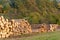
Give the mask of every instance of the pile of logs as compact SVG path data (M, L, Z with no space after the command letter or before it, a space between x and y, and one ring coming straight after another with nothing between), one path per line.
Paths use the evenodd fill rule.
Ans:
M17 34L21 35L19 34L25 34L32 33L31 25L28 23L29 22L24 19L22 19L18 22L17 22L13 20L11 20L11 23L13 28L11 29L14 35L19 35Z
M50 31L55 31L58 27L60 25L56 24L50 24Z
M0 18L0 38L4 38L9 36L9 35L13 33L9 31L11 30L9 29L10 27L9 26L8 19L4 19L4 17L2 15Z
M48 28L47 24L41 24L39 30L37 31L42 32L48 32L49 28Z
M23 19L21 19L17 22L16 20L12 19L11 20L5 19L2 15L0 18L0 38L6 38L12 35L13 36L15 36L25 34L32 33L31 25L29 24L27 20ZM58 25L56 24L48 24L50 25L46 24L41 24L38 28L37 32L38 30L38 32L42 32L55 31L57 29Z
M57 27L58 29L58 24L48 24L50 25L46 24L41 24L39 30L38 28L38 32L48 32L52 31L50 32L56 31Z
M19 35L23 34L32 33L31 26L28 22L29 21L24 20L26 19L21 19L20 22L16 22L14 19L10 20L6 19L2 16L0 18L0 38L5 38L10 36L11 35L15 36L13 35Z

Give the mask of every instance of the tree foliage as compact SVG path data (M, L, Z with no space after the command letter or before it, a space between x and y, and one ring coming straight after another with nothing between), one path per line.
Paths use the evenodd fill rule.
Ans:
M58 13L57 5L57 1L55 0L52 1L48 0L0 0L0 5L3 5L3 9L8 12L5 12L8 14L0 14L9 18L15 18L15 19L18 18L24 18L28 20L29 20L30 23L56 23L60 24L60 17L59 19L60 15L60 14L56 14ZM14 17L12 17L12 16L13 16Z

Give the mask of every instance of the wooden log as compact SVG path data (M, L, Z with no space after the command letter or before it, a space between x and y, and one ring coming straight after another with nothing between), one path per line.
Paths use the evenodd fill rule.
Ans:
M2 34L1 38L5 38L5 34Z
M5 36L7 39L10 35L11 34L6 34Z
M1 35L0 33L0 38L2 38Z

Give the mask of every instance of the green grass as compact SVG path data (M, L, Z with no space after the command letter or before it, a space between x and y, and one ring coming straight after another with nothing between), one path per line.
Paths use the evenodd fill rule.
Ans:
M9 38L1 39L0 40L60 40L60 31L56 32L52 32L46 33L37 33L28 35L27 33L27 35L23 35L23 38L22 36L13 38ZM21 38L20 39L20 37L21 37Z

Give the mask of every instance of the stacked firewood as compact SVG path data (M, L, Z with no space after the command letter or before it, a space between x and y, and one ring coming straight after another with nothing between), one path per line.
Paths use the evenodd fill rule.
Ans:
M26 19L22 19L18 22L17 22L13 20L11 21L12 23L11 22L13 29L12 27L12 31L14 35L18 35L19 33L19 35L24 34L32 33L31 26L28 22L29 21L24 20Z
M8 21L8 19L4 19L4 17L2 15L0 18L0 38L4 38L9 36L9 35L13 33L11 32L10 31Z
M50 24L50 31L55 31L58 27L60 25L56 24Z
M5 38L11 36L11 35L14 36L25 34L32 33L31 25L29 24L27 20L23 19L21 19L18 21L17 21L13 19L10 20L6 19L2 16L0 18L0 38ZM58 25L56 24L48 24L50 25L46 24L41 24L38 28L37 32L38 30L38 32L42 32L55 31L57 29Z
M42 32L48 32L49 28L48 30L47 26L48 28L47 24L41 24L39 30L37 31Z
M58 24L48 24L50 25L46 24L41 24L39 30L38 28L38 32L51 32L56 31L57 27L58 29Z
M13 35L14 36L15 35L19 35L23 34L32 33L31 26L28 22L29 21L24 20L26 19L21 19L20 22L17 22L13 19L9 21L10 20L6 19L2 16L0 18L0 38L10 37L8 36Z

